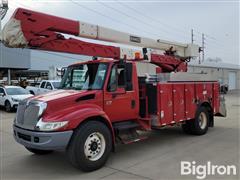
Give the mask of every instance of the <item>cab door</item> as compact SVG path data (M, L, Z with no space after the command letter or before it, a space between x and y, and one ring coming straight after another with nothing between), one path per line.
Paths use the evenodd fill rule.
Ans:
M110 75L107 83L108 83L105 90L104 91L104 110L113 123L115 121L120 121L137 118L138 115L136 106L135 93L133 89L131 74L132 71L132 67L128 68L127 69L125 65L114 64L111 69ZM128 78L127 76L126 69L131 72L128 72Z

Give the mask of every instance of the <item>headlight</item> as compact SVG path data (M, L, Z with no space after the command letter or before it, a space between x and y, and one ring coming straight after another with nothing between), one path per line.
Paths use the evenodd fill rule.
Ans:
M52 122L43 122L41 118L36 125L36 130L45 131L52 131L65 127L68 123L68 121Z
M43 102L37 102L37 104L39 107L39 111L38 116L40 117L46 109L47 107L47 103Z
M14 98L12 98L12 101L17 102L19 102L19 100Z

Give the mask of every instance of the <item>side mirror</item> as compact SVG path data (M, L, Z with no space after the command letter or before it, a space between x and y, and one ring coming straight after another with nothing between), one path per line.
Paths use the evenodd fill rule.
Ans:
M4 93L0 93L0 97L1 95L2 97L6 95Z
M61 77L62 79L67 69L67 67L63 67L61 70Z

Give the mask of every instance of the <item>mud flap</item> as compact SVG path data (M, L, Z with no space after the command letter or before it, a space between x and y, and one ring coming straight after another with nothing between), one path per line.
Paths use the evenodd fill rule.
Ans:
M224 95L221 95L220 98L219 112L215 115L217 116L226 117L227 115L226 107L225 103L225 99Z

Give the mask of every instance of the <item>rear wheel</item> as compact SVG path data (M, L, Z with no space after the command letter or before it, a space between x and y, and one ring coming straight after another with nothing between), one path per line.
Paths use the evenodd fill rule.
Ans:
M190 134L201 135L206 134L207 130L208 132L209 117L209 113L207 109L205 107L201 106L202 107L199 107L196 113L195 119L187 121L185 125L184 123L182 126L183 131Z
M51 150L42 150L31 148L25 147L26 149L32 153L39 155L44 155L54 152Z
M77 128L72 138L69 146L67 150L67 154L70 161L74 166L84 171L92 171L101 168L106 162L111 151L112 146L112 142L111 133L108 127L104 124L98 121L90 121Z
M5 108L6 112L11 112L12 110L11 103L7 100L5 103Z
M192 122L191 121L193 120L189 120L184 123L186 124L182 124L182 130L187 134L192 134L191 126Z

